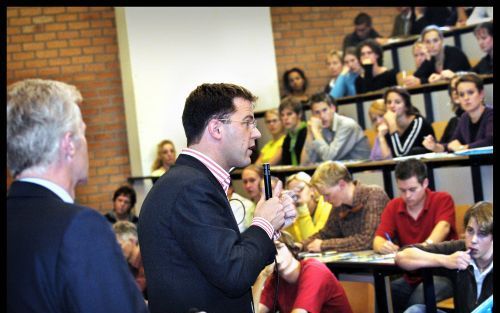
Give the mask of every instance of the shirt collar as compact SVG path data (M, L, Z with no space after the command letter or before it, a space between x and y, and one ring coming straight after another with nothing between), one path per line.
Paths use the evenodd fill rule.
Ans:
M333 117L332 128L331 128L333 132L337 132L336 131L338 127L338 122L337 113L335 112L333 112Z
M230 181L230 174L226 171L210 157L200 151L189 148L183 148L180 154L188 155L195 158L206 166L219 182L226 193L229 187Z
M422 211L428 211L430 204L430 195L431 191L428 187L427 189L426 187L425 194L426 199L425 199L423 208L420 214L419 213L419 217L421 213L422 215ZM403 200L404 205L398 208L398 213L406 213L407 211L406 203Z
M493 260L490 264L485 270L481 273L478 266L477 266L475 261L473 261L469 264L473 267L474 273L475 277L476 275L476 281L478 277L483 277L487 275L493 268Z
M68 192L60 186L50 181L44 179L38 178L22 178L17 181L20 181L32 183L40 185L52 191L53 192L65 202L70 203L74 203L74 199L70 196Z

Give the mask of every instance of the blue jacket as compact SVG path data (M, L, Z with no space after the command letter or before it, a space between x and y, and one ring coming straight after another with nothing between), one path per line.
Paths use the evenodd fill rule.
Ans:
M147 312L147 308L140 292L130 272L110 225L101 214L94 210L81 206L65 202L50 190L37 184L16 181L11 185L7 198L7 312L29 312L52 313L85 312L90 313L103 312Z

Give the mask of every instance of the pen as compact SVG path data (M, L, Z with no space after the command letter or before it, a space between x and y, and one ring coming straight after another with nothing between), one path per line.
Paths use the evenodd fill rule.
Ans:
M392 242L392 241L388 233L386 232L385 231L385 236L388 241Z

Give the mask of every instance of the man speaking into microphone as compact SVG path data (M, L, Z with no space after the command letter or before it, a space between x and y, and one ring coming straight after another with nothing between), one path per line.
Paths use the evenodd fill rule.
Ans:
M279 236L279 230L293 223L296 212L291 197L281 193L282 186L280 182L273 191L274 196L267 200L263 196L256 207L252 224L246 231L240 234L226 194L230 181L230 169L234 167L244 167L251 163L250 157L256 141L262 135L256 127L253 108L256 97L243 87L230 84L202 84L192 91L186 100L182 118L188 148L182 150L174 166L156 182L144 201L140 214L138 232L148 288L149 308L152 313L167 312L186 313L192 308L211 313L224 312L252 312L251 287L262 269L273 261L276 251L273 240Z

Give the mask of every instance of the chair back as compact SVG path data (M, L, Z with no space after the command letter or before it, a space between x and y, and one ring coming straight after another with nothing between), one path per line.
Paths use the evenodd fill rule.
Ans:
M377 136L377 131L371 128L367 129L364 132L367 137L371 148L373 148L376 136Z
M432 127L434 131L436 138L435 138L438 143L441 139L445 129L448 123L448 121L436 121L432 123Z
M459 239L462 239L466 236L464 235L465 229L463 223L465 212L473 205L469 204L456 204L455 207L455 220L457 233L459 237Z

